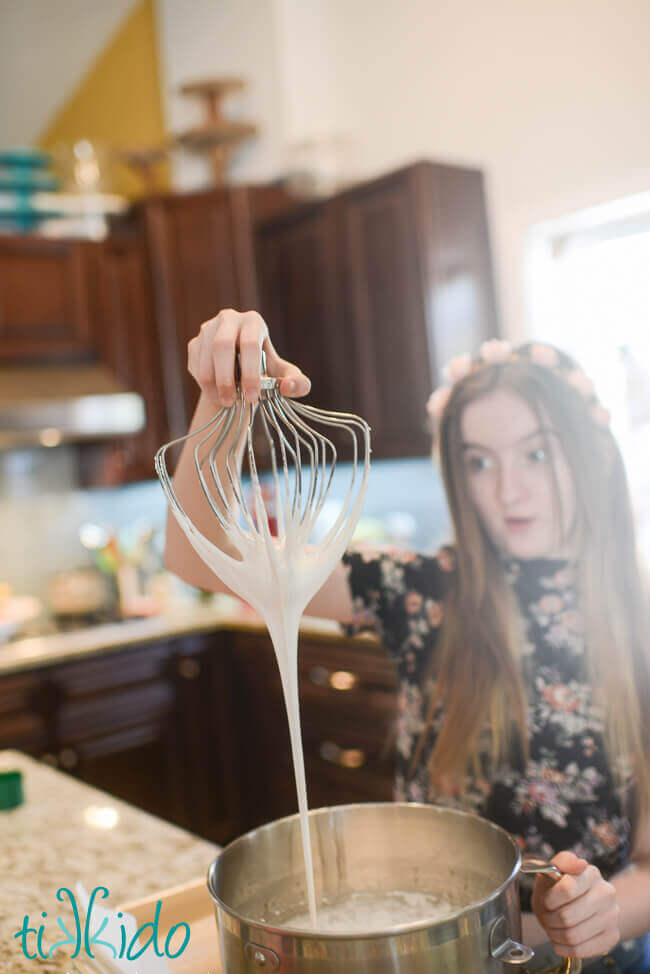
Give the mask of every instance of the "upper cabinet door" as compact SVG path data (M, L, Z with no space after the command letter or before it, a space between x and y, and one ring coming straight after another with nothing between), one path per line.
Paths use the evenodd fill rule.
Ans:
M154 453L169 438L166 423L166 413L160 375L160 353L154 325L146 254L141 237L133 236L111 236L97 246L97 300L96 307L100 359L121 381L126 388L141 395L146 406L146 426L140 433L117 440L101 450L101 468L90 469L91 456L85 472L91 483L93 476L99 476L103 485L154 478Z
M418 234L419 267L432 373L435 387L443 381L442 370L451 357L464 353L477 354L481 342L496 335L498 331L494 282L482 173L478 170L426 162L415 164L409 171L412 218Z
M257 233L257 255L260 289L260 311L267 322L272 340L280 355L296 364L311 379L311 391L305 402L317 408L356 413L359 400L355 365L357 358L356 333L348 327L344 310L343 284L338 269L339 238L338 211L335 205L316 203L297 207L288 214L262 226ZM339 426L330 426L312 421L313 427L333 443L339 459L350 459L353 453L353 441L349 432Z
M81 360L94 357L93 326L90 309L88 270L88 244L82 241L8 237L0 237L0 360L11 362L38 363Z
M408 175L401 174L381 180L339 197L341 236L339 252L340 270L345 287L345 305L349 333L353 335L356 352L355 366L358 410L372 427L373 455L388 457L410 456L427 452L429 438L426 427L425 401L431 390L431 363L427 332L416 221Z
M300 207L290 214L262 227L257 238L257 252L260 280L260 311L269 326L271 338L280 355L291 360L310 378L312 386L308 401L316 407L331 408L334 402L338 408L353 408L356 399L346 380L346 370L350 356L345 344L344 326L336 267L336 224L332 207L316 205Z
M155 315L162 358L162 373L170 434L176 438L186 433L199 395L198 386L187 370L187 343L198 333L201 323L227 307L242 311L257 308L259 303L252 225L257 221L270 218L287 205L286 193L278 186L242 186L193 193L154 197L143 202L138 208L148 251Z
M232 208L228 190L154 198L145 202L142 207L163 363L163 373L171 436L180 436L186 432L199 394L199 388L187 370L187 342L198 333L201 323L223 308L238 308L240 295Z
M431 440L425 406L432 389L440 382L443 363L460 352L476 353L481 341L497 332L491 260L481 172L424 161L354 187L326 201L302 206L257 228L258 269L263 286L261 307L282 355L298 364L313 380L312 402L325 408L360 413L372 427L373 457L423 456L430 452Z

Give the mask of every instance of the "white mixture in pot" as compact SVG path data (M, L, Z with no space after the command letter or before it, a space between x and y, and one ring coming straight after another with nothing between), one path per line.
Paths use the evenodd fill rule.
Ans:
M317 932L344 933L353 933L357 935L365 933L382 932L399 925L425 921L433 923L454 912L454 907L443 898L420 892L394 890L390 892L354 892L335 904L319 906ZM282 926L314 931L309 912L303 912L282 920Z

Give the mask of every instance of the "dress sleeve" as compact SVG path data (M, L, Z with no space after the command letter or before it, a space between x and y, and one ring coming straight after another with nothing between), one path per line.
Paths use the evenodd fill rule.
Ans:
M386 649L394 659L400 672L403 668L410 674L415 674L424 658L428 656L437 636L443 617L445 596L453 576L454 562L452 549L443 548L435 555L425 555L396 551L359 550L346 552L343 558L355 612L352 623L344 627L347 635L354 635L364 630L375 631Z

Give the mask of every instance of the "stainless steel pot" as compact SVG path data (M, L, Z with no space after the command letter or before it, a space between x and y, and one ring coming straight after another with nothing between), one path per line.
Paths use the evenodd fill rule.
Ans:
M285 818L251 831L228 845L210 867L207 884L215 909L224 974L252 974L261 970L309 974L435 974L475 974L524 970L534 952L520 943L521 923L517 877L520 870L560 874L541 860L522 865L518 844L505 830L477 816L436 806L411 803L372 803L319 809L309 812L317 898L325 894L330 902L358 890L411 890L441 895L455 906L455 912L438 922L422 922L393 927L380 933L351 935L307 932L283 926L283 920L305 909L304 869L298 815ZM581 962L567 958L558 970L577 974Z

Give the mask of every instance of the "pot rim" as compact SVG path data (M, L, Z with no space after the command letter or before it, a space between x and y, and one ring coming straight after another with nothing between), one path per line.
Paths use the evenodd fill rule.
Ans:
M301 939L343 941L352 940L372 940L424 931L434 926L441 927L448 923L456 923L464 917L481 909L500 896L519 874L522 859L520 847L514 838L507 830L476 813L432 803L410 802L389 802L352 803L309 809L308 816L340 809L395 807L400 808L437 809L443 812L479 821L492 830L506 837L515 852L515 859L513 867L506 879L487 896L453 913L447 914L439 922L419 921L389 927L385 930L364 933L316 931L288 926L277 926L248 917L226 904L213 889L213 884L221 856L253 836L269 830L275 826L290 820L299 820L299 813L294 813L261 825L238 837L224 847L208 869L207 886L209 894L214 903L228 915L240 923L258 930L280 936L288 934Z

